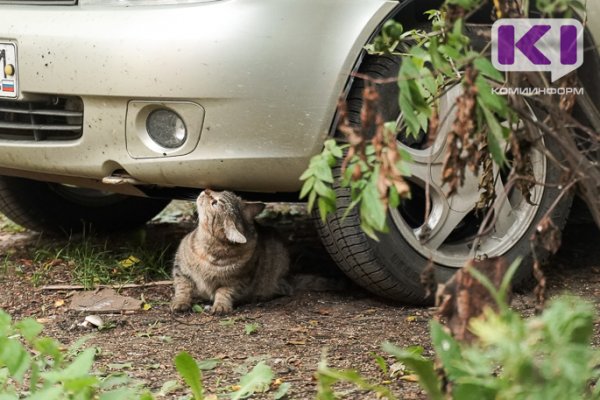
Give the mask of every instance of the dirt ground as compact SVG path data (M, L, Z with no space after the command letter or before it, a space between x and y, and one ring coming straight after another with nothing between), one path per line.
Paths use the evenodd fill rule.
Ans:
M387 340L402 347L418 345L425 347L425 354L431 354L427 325L434 310L391 304L350 285L346 290L335 292L300 292L291 297L281 298L267 303L241 306L229 317L217 317L202 313L189 313L172 318L168 306L171 290L168 286L127 289L120 290L122 294L143 299L151 305L151 309L128 315L106 315L102 317L112 328L94 333L88 344L101 348L96 367L107 372L122 371L145 382L151 389L158 390L165 381L177 379L172 360L177 352L186 350L198 360L218 359L215 367L203 372L208 393L223 394L239 381L239 377L260 360L266 360L280 380L291 383L288 399L312 399L316 391L314 372L323 356L332 367L357 369L374 382L387 384L399 398L412 399L426 398L415 382L398 374L394 377L384 376L374 361L374 353L383 355L391 366L393 359L384 355L379 346ZM76 326L86 315L67 310L72 291L43 291L40 284L69 283L69 264L58 262L50 267L42 282L33 278L40 264L31 254L48 238L6 227L0 229L0 307L16 318L35 317L45 325L44 334L54 337L67 345L93 331ZM546 269L550 297L568 290L600 305L600 233L594 226L570 224L565 232L563 248ZM334 278L338 276L334 266L320 247L308 219L296 209L286 210L288 218L281 218L275 212L267 222L276 225L292 240L297 270L307 269ZM176 212L146 226L146 239L159 247L175 243L194 226L184 213ZM513 305L526 316L534 312L534 297L529 294L518 294ZM347 399L364 399L370 397L348 386L339 388ZM594 342L600 346L600 330L597 326ZM247 335L245 330L252 323L256 331ZM181 389L170 395L175 398L186 392Z

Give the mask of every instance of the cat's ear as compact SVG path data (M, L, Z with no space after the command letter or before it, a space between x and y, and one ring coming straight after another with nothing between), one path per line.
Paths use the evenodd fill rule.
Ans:
M251 221L265 209L266 205L265 203L259 202L245 202L243 212L244 216L247 221Z
M226 237L229 241L234 243L245 244L247 241L246 237L239 231L234 222L231 218L226 218L224 222L224 232Z

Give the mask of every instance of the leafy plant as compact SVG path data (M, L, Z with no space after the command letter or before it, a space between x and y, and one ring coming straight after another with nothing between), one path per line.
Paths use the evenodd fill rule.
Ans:
M529 156L532 146L540 146L534 139L536 129L544 129L569 149L575 149L572 158L560 164L575 174L577 162L591 166L578 180L591 193L595 193L600 174L593 166L594 160L583 150L577 150L572 131L565 128L564 118L571 113L563 98L553 97L540 102L553 121L540 125L532 115L526 100L515 95L503 96L492 89L519 81L514 75L501 73L494 68L487 55L489 45L481 49L475 47L465 27L468 16L486 4L493 4L496 18L528 16L530 0L520 3L504 0L446 0L440 9L428 11L431 26L426 30L419 29L408 31L398 22L391 20L385 23L380 33L366 49L373 54L389 54L403 57L397 79L399 90L398 102L401 118L397 121L385 121L380 111L376 78L360 76L365 82L360 121L350 121L344 104L340 105L337 141L328 139L321 154L313 157L307 170L300 178L304 183L299 197L307 199L309 211L317 206L322 220L336 210L336 188L349 188L351 202L345 214L358 207L362 230L376 240L376 232L387 232L387 207L394 208L411 193L404 179L410 175L410 159L396 139L401 136L414 139L436 138L445 119L451 118L441 182L447 189L448 196L454 193L464 184L466 168L479 176L480 198L476 205L477 211L489 211L496 198L493 165L510 167L512 183L527 199L533 187ZM536 0L535 5L544 16L569 15L575 10L585 11L585 4L579 0ZM440 99L456 86L461 88L454 105L445 115L440 115ZM585 196L600 226L600 210L594 196ZM334 182L335 168L341 168L339 182ZM546 79L538 77L534 82L547 87Z
M202 377L199 367L195 360L186 352L180 352L175 358L174 362L177 370L192 391L195 400L204 400Z
M239 389L231 394L231 400L237 400L249 397L255 393L259 393L268 391L274 376L273 372L270 367L263 362L259 362L250 372L242 377L239 384Z
M73 281L81 284L88 288L101 284L128 283L148 279L169 279L169 265L168 248L159 248L134 244L113 243L96 239L91 236L82 236L80 239L72 238L66 243L54 243L37 249L33 261L36 267L32 278L35 284L42 283L48 274L59 265L65 265L72 276Z
M115 400L128 399L153 400L153 395L139 383L121 373L103 376L92 368L97 351L95 347L79 351L87 338L83 338L77 341L69 348L65 350L56 340L41 336L42 325L31 319L25 319L14 323L9 315L0 309L0 400L32 400L72 399L83 400ZM285 397L291 385L279 380L273 381L274 375L270 367L262 361L256 364L251 371L242 376L236 390L230 393L230 399L241 399L273 389L272 398L279 399ZM213 370L220 362L214 358L197 362L187 352L181 352L174 359L175 368L191 391L194 400L201 400L212 397L205 397L201 370ZM156 395L160 397L180 388L177 381L170 380L164 383ZM108 365L109 369L122 370L132 368L131 363Z
M358 371L349 369L337 369L329 367L324 357L318 365L316 376L317 380L317 394L316 398L319 400L333 400L339 398L334 388L335 385L341 383L350 383L354 385L362 391L374 393L379 398L391 400L397 399L387 387L380 385L371 383L361 375Z
M244 329L245 334L248 335L252 335L257 333L260 326L260 324L256 323L247 323L249 324L245 324Z
M9 315L0 310L0 396L3 400L22 399L76 399L89 400L99 398L103 400L134 398L145 400L152 399L152 395L138 387L133 381L122 375L110 375L106 377L100 377L93 372L92 368L96 352L96 348L89 348L78 353L78 348L83 344L78 341L66 352L56 340L40 336L43 326L30 318L14 323ZM75 354L71 358L68 354Z
M274 374L271 368L264 361L260 361L253 367L251 371L244 374L241 378L239 384L234 386L237 389L229 394L232 400L237 400L250 397L256 393L263 393L269 391L273 383ZM191 390L195 400L205 400L203 387L201 369L208 370L215 368L218 363L217 359L205 360L197 363L187 352L181 352L175 358L175 365L177 370ZM273 394L273 398L278 399L283 398L287 393L290 387L289 383L279 382L277 389Z
M592 305L574 297L562 297L557 299L539 316L529 319L522 319L518 313L507 308L498 314L488 310L482 319L472 319L471 328L479 340L471 344L457 342L435 321L431 323L432 344L442 365L443 374L447 382L445 389L452 398L457 400L470 399L600 399L600 372L597 368L600 362L600 352L590 346L595 317ZM433 400L445 398L442 390L440 377L434 369L434 362L415 350L402 350L386 342L384 349L413 370L419 377L420 384Z

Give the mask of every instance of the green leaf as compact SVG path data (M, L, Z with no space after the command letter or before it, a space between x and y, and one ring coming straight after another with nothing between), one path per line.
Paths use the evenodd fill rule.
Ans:
M479 98L478 103L483 112L489 129L488 140L488 144L493 160L499 165L503 165L505 162L505 158L504 149L499 145L504 138L502 127L495 116Z
M258 392L263 392L267 391L274 375L271 368L262 361L261 361L247 374L241 378L239 385L240 389L231 394L231 400L237 400L248 397Z
M352 200L352 201L348 206L344 212L341 219L343 222L349 214L360 202L362 198L361 196L360 196L356 198Z
M79 393L87 389L91 388L97 384L98 384L98 379L92 375L87 375L89 376L84 376L67 380L64 383L64 388L68 391L76 393Z
M381 356L377 354L372 352L371 354L374 358L381 371L384 375L387 375L389 370L388 365L385 359Z
M593 307L589 303L575 297L569 296L562 296L552 301L541 317L545 327L546 335L550 342L560 342L571 345L587 345L591 340L594 330L594 325L595 315Z
M394 356L397 360L402 362L415 372L415 373L419 378L420 385L425 389L428 394L430 399L435 400L442 400L444 399L438 378L435 372L433 362L414 352L401 349L386 341L383 345L383 350Z
M128 400L138 398L137 393L134 389L130 388L121 388L108 392L104 393L100 395L99 400Z
M482 75L500 82L504 81L504 75L495 68L490 61L490 60L484 57L479 57L474 60L474 65L478 71L479 70Z
M362 201L360 207L361 220L374 229L381 232L385 231L386 225L387 211L384 207L380 197L379 191L377 190L375 178L374 180L373 178L365 188L362 194ZM373 175L377 178L379 174L376 173Z
M25 339L30 342L34 339L41 333L43 329L43 325L30 318L26 318L17 323L16 327Z
M133 366L134 365L130 362L126 362L128 363L111 363L107 364L107 367L110 369L116 370L131 369Z
M212 370L216 368L220 362L220 360L215 358L211 359L207 359L203 360L197 362L198 368L203 371Z
M194 304L192 307L192 311L195 313L204 313L204 307L202 305L198 304Z
M54 341L50 342L46 342L45 344L39 344L46 338L42 338L35 343L36 347L45 354L49 354L56 359L57 354L58 355L62 356L59 343ZM67 353L67 357L71 358L77 355L88 340L95 336L94 334L89 334L83 336L79 338L69 346Z
M61 400L67 398L67 394L63 391L62 387L49 387L36 392L30 396L25 399L30 400L56 400L54 399Z
M320 196L327 199L334 204L335 204L336 200L336 194L334 190L332 188L321 181L317 180L314 185L314 189L317 193Z
M46 337L42 337L35 340L34 345L35 349L39 351L41 354L49 356L53 358L55 362L53 363L56 365L60 364L64 358L60 348L60 344L56 340ZM75 353L72 354L74 357Z
M2 310L0 310L0 336L7 336L11 329L11 316Z
M435 37L431 39L429 47L429 52L431 56L431 62L435 70L440 71L447 76L451 76L452 72L452 69L447 60L443 58L438 48L439 44L438 40Z
M400 204L401 200L399 194L394 186L391 186L389 190L389 196L388 200L389 204L389 207L393 209L398 207Z
M438 49L439 49L440 53L441 53L449 59L458 60L462 59L462 55L461 55L460 51L453 47L448 45L440 45Z
M40 363L32 362L29 375L29 387L31 392L33 392L37 391L40 377L40 368L42 363ZM0 383L2 382L2 378L0 376Z
M304 171L304 173L300 176L299 180L302 181L306 180L314 175L314 174L313 170L309 167L308 169Z
M30 356L22 345L16 339L2 338L0 336L0 366L5 365L8 369L13 379L22 383L23 377L30 365Z
M452 395L453 393L453 398L463 400L493 400L497 399L498 391L497 389L487 386L478 384L470 383L457 383L453 385Z
M421 127L420 122L416 115L416 112L412 105L412 103L409 96L404 94L404 92L401 92L399 98L399 103L400 109L402 113L402 117L407 125L407 134L412 136L416 138L418 136Z
M395 121L389 121L384 123L384 129L389 132L390 132L395 135L397 131L397 122Z
M165 382L164 382L160 389L156 395L160 397L163 397L180 388L180 386L177 380L169 380Z
M492 92L492 88L486 79L479 75L476 79L476 85L478 89L478 99L482 101L485 105L498 114L504 118L508 118L508 105L505 98Z
M321 197L318 200L318 204L319 214L322 221L325 222L327 218L328 215L335 212L336 206L335 208L335 203L332 203L329 199Z
M334 157L338 158L342 158L343 156L343 152L341 147L337 144L335 140L331 139L325 141L325 147Z
M192 391L195 400L203 400L203 393L202 376L199 368L195 360L186 352L180 352L175 358L174 362L177 370Z
M373 240L377 242L379 241L379 239L373 227L363 221L362 220L360 226L362 231Z
M317 198L317 194L316 191L311 191L309 195L308 200L307 206L308 212L312 212L312 211L314 207L314 202L315 202Z
M450 380L455 380L466 375L465 371L460 367L464 362L458 342L445 331L440 323L433 321L430 324L430 329L431 339L437 355L441 361L445 371Z
M150 392L146 391L139 396L139 400L155 400L153 396Z
M236 323L236 319L234 318L228 318L219 321L219 325L224 326L232 326Z
M283 398L288 392L291 386L291 384L287 382L283 382L277 389L273 395L274 396L274 400L278 400Z
M96 348L89 348L80 353L65 369L57 371L52 371L41 374L43 378L44 378L50 382L64 382L73 379L87 376L89 373L93 364L96 352Z
M316 180L315 177L311 176L304 183L301 190L299 197L301 199L305 198L312 189Z
M384 398L390 400L395 400L394 396L388 388L386 387L368 382L358 371L350 369L339 369L329 368L323 359L319 364L317 371L317 377L319 382L317 398L320 400L325 399L337 399L332 390L332 385L338 382L346 382L354 384L360 389L367 392L375 392L377 398Z
M436 80L429 69L424 69L423 71L423 75L422 82L427 91L429 96L434 96L437 94L438 90L438 85Z
M332 172L330 166L325 158L320 158L313 166L313 172L315 177L319 180L329 183L333 183L334 181Z
M257 333L258 329L260 325L257 323L248 323L250 324L245 324L244 331L246 335L251 335Z
M128 376L123 373L113 373L100 381L99 386L101 389L108 390L118 386L126 385L130 380Z
M499 307L503 307L506 302L506 298L509 294L509 289L513 278L521 264L523 257L519 256L512 262L504 276L502 280L499 288L499 292L500 300L502 304L499 304Z

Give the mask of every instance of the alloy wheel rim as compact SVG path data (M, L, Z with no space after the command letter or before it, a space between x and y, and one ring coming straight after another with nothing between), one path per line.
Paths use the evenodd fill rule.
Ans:
M451 129L454 118L454 103L463 90L457 85L445 94L439 101L441 127L437 137L433 144L425 149L416 149L403 143L399 144L412 158L410 169L412 176L407 179L413 188L420 189L425 188L425 182L429 182L429 195L431 206L429 217L425 221L424 206L413 208L412 212L402 207L390 210L390 216L394 225L411 247L424 257L440 265L455 268L462 267L470 258L484 258L504 255L521 240L533 222L538 210L544 191L544 185L535 185L531 193L530 205L516 188L506 192L505 179L495 164L494 169L496 196L493 207L496 215L488 233L478 238L473 233L474 215L475 206L479 198L479 179L467 169L464 185L451 197L447 197L448 188L441 185L443 160L448 135ZM532 169L536 182L545 182L547 169L547 159L539 150L533 150L531 156ZM413 196L413 202L419 202L419 196ZM424 205L425 196L420 196Z

